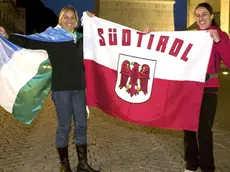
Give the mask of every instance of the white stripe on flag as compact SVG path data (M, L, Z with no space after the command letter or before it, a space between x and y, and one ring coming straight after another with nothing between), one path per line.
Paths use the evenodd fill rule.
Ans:
M147 49L150 39L150 34L143 35L140 48L136 46L140 37L138 33L139 31L123 26L95 17L91 18L86 15L83 16L84 28L84 58L87 59L92 60L102 65L114 70L117 70L117 66L119 59L119 54L123 54L128 55L134 57L147 59L152 60L156 60L157 64L154 78L171 80L178 81L193 81L204 82L207 68L206 67L208 64L212 47L213 41L209 34L205 31L193 31L171 32L153 32L152 34L154 36L152 44L151 49ZM171 48L173 44L176 39L179 39L183 41L183 45L181 48L177 57L175 57L169 54ZM155 50L159 43L159 38L162 36L169 37L167 45L164 53ZM128 39L121 36L127 35L123 33L123 29L131 30L131 45L126 46L122 46L122 39ZM189 60L186 62L180 59L182 56L189 44L193 45L187 56ZM113 35L117 36L117 45L109 45L109 36ZM99 42L102 38L103 37L106 44L105 46L101 46ZM103 30L100 36L98 30L99 28ZM115 27L116 32L110 31Z
M35 76L41 63L46 60L48 59L48 54L43 50L35 50L21 49L20 51L16 51L13 55L13 56L7 63L2 66L0 73L0 90L5 90L0 92L0 105L6 109L7 111L12 112L15 100L19 91L29 80Z

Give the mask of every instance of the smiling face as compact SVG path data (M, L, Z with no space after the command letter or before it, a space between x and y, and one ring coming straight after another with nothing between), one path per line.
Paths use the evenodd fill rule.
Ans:
M61 11L59 15L58 24L68 31L72 32L77 26L78 20L79 19L77 13L77 11L71 6L65 6Z
M204 7L198 7L195 11L195 15L197 24L201 30L204 30L211 26L212 21L213 17L212 13L211 15L210 12Z
M75 13L71 10L69 10L65 12L61 20L61 26L65 29L71 32L72 32L74 28L75 28L77 24L77 20L75 16Z

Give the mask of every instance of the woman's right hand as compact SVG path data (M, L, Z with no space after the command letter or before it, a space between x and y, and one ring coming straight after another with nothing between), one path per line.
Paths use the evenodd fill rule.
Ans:
M151 27L146 27L148 28L145 28L143 32L146 34L147 34L154 31Z
M9 36L3 26L2 28L0 25L0 34L7 39L9 38Z

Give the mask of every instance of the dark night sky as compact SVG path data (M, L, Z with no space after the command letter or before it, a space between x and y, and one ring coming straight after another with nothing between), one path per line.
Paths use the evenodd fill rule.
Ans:
M94 0L41 0L44 4L45 6L51 8L58 16L58 14L62 7L66 5L66 4L70 4L73 5L78 11L80 17L82 13L82 12L86 10L93 11L94 7ZM174 6L174 11L175 25L175 29L177 30L181 30L185 29L187 21L187 0L176 0L176 2ZM56 3L57 2L59 3Z
M94 0L54 0L41 0L44 4L46 7L50 8L58 15L61 8L67 4L71 4L72 5L78 10L79 16L81 16L82 12L86 10L93 11L94 7ZM175 26L176 30L181 30L185 29L186 25L187 17L187 0L176 0L174 7ZM57 2L59 3L56 3Z
M92 11L94 10L94 0L17 0L19 5L23 6L21 7L26 7L26 34L31 34L35 32L40 32L44 31L47 27L52 26L54 26L53 27L57 25L58 18L57 17L61 9L66 5L70 5L74 6L77 10L80 17L81 17L83 11L87 10Z
M90 11L94 11L94 0L18 0L19 3L24 4L25 7L26 5L26 16L27 30L27 34L30 34L34 32L40 32L44 30L48 27L51 26L56 26L57 22L57 17L61 9L66 5L71 5L75 7L78 12L79 16L81 17L83 11L87 10ZM176 30L183 30L186 28L187 14L187 1L185 0L176 0L174 7L175 31Z
M175 26L175 30L178 30L176 31L180 30L180 31L185 29L187 24L187 0L176 0L176 2L174 6L174 14Z
M78 11L78 15L81 16L83 12L84 11L88 10L89 11L93 11L94 9L94 0L41 0L44 4L47 7L51 9L58 15L61 9L66 5L71 5Z

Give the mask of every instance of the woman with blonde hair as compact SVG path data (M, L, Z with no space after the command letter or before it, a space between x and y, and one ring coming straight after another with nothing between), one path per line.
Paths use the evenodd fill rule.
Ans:
M22 47L32 49L45 49L48 53L52 68L51 88L52 92L52 99L56 108L57 118L58 124L56 134L56 145L60 159L60 172L72 172L69 162L68 155L69 134L71 129L71 121L73 116L74 125L75 131L74 129L75 142L79 161L77 167L77 172L100 172L90 167L87 161L87 140L86 136L87 124L87 118L85 94L85 71L83 61L83 35L76 31L79 19L76 10L71 6L67 6L62 9L60 13L57 27L53 28L49 28L45 31L39 34L27 35L12 34L8 35L3 27L0 27L0 34L1 34L10 41ZM95 16L91 13L87 12L90 17Z

